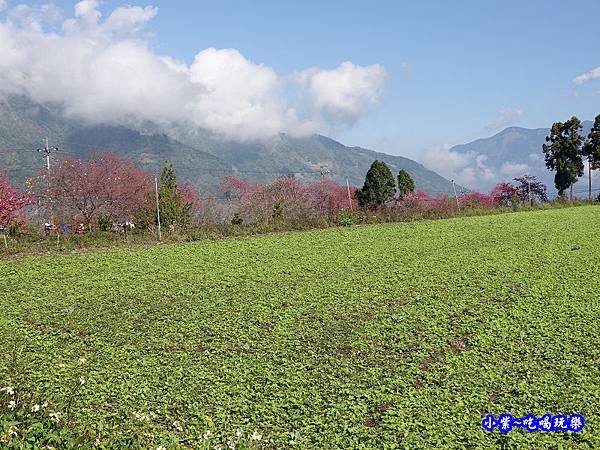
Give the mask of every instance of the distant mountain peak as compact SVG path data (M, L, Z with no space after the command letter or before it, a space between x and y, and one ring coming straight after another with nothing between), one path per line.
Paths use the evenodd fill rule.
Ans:
M490 190L494 185L502 181L511 181L516 177L526 174L535 175L547 185L550 192L554 192L553 175L546 167L542 150L542 146L545 142L545 137L549 135L550 128L539 128L531 129L522 127L510 126L489 137L478 139L466 144L457 145L446 151L455 157L445 159L460 162L460 167L453 167L438 168L440 172L452 177L452 171L457 180L473 189L485 192ZM593 124L590 120L582 121L583 128L582 133L587 134Z

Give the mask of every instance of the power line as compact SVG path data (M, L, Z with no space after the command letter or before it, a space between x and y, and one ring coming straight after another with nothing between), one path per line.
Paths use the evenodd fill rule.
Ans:
M574 190L573 193L588 193L589 191L590 190L587 189L583 190ZM600 191L600 188L595 188L590 191L594 192Z

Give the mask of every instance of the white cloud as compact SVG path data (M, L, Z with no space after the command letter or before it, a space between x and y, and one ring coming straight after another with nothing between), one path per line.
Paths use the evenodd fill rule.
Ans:
M450 179L454 179L457 183L467 187L478 187L482 185L492 184L500 180L498 177L486 164L487 156L473 151L463 152L452 150L452 146L448 144L443 145L426 151L422 157L422 161L425 166L433 170Z
M371 107L377 102L387 73L382 65L377 64L366 66L358 66L350 62L343 62L339 67L330 70L316 69L308 69L297 74L295 78L299 83L308 86L313 106L318 113L332 121L352 124Z
M529 165L523 163L509 162L504 162L500 169L501 173L507 176L512 178L514 177L521 176L528 173L530 169Z
M495 167L490 166L487 155L474 151L464 151L456 150L447 144L426 151L420 161L427 167L439 173L449 179L453 179L459 184L466 187L484 192L502 180L502 176Z
M252 63L236 50L232 49L218 50L211 48L199 53L189 69L189 77L192 83L200 88L196 95L195 101L189 104L187 110L195 122L203 127L225 134L232 134L243 137L252 137L255 127L260 126L261 132L271 135L290 127L295 131L302 127L293 109L283 109L280 101L282 86L282 82L277 74L272 68Z
M7 15L9 21L17 25L22 29L28 29L33 32L43 32L43 26L47 24L55 24L61 21L61 17L60 10L55 5L47 4L35 7L23 4L19 4L9 10Z
M496 184L502 181L510 181L514 178L527 174L537 174L545 172L542 158L535 154L528 154L531 164L518 161L500 161L496 159L491 161L488 155L471 150L465 151L458 147L454 148L447 144L428 150L423 155L421 162L427 167L439 173L449 179L454 179L457 183L469 188L487 192Z
M590 81L600 78L600 67L591 70L578 76L572 80L573 82L576 86L580 86Z
M0 0L0 12L6 9L7 7L7 0Z
M134 6L126 6L124 7L119 7L112 12L104 25L106 29L120 29L137 30L147 22L157 15L158 9L151 6L144 7Z
M97 22L101 15L98 9L100 5L100 0L81 0L74 6L75 12L75 16L79 18L84 18L90 21Z
M20 4L12 8L0 24L0 92L29 94L34 100L56 102L63 105L67 114L81 117L93 122L114 122L151 120L162 124L185 123L205 128L230 138L247 139L263 137L284 131L294 134L305 134L332 127L351 125L377 103L385 77L385 70L381 65L359 66L347 61L333 69L309 69L289 77L278 74L273 68L250 61L235 49L207 49L199 52L191 64L154 52L149 46L145 26L158 12L154 7L125 6L117 8L103 18L98 0L83 0L75 5L73 16L63 20L56 8L45 6L35 8ZM297 90L297 95L293 98L287 93Z
M524 109L520 106L513 107L515 108L504 107L499 110L495 119L485 127L487 131L493 132L501 129L516 122L518 119L524 115Z

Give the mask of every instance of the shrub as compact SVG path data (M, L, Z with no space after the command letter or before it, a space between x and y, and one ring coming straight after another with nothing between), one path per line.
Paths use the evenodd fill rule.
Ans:
M483 194L476 192L475 193L471 193L464 196L459 200L462 206L468 208L475 208L490 209L496 206L496 202L494 198L490 195Z
M233 217L231 220L231 224L234 225L242 225L243 223L243 219L238 212L234 213Z
M343 209L338 212L336 221L338 225L343 226L350 226L359 224L364 221L364 217L361 215L352 211L345 209Z
M109 217L105 214L100 214L97 220L98 228L101 231L111 231L112 225L112 223Z

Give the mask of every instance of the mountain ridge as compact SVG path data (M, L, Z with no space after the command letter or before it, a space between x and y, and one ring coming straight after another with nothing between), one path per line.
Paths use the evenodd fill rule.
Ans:
M467 143L456 145L448 149L448 153L456 155L467 163L457 169L456 178L471 188L485 192L489 191L494 185L502 181L511 181L515 178L527 174L536 176L547 185L550 193L554 193L554 174L546 168L542 146L550 132L550 128L529 128L513 126L506 128L491 136L477 139ZM582 122L583 127L582 134L587 135L593 124L591 121L586 120ZM464 175L470 175L475 174L474 178L466 183ZM576 185L578 191L583 189L581 180ZM437 166L438 172L444 172L443 168Z
M131 157L145 169L157 173L167 159L172 162L180 180L194 182L202 192L217 194L220 178L224 175L238 176L258 182L266 182L282 175L291 174L305 181L317 180L323 174L342 184L347 180L353 185L361 187L366 173L374 159L382 159L396 174L401 168L409 171L415 180L417 188L433 195L443 192L452 192L452 182L413 160L358 147L350 147L323 135L313 135L305 137L293 137L284 133L262 140L240 142L218 138L203 130L196 129L188 133L174 131L168 135L153 124L145 124L136 128L131 126L106 124L88 125L76 119L65 117L57 105L41 105L21 96L10 96L0 100L0 152L9 175L21 183L42 166L43 161L34 150L42 145L41 138L48 135L52 138L51 144L59 147L58 155L80 157L92 150L108 150Z

